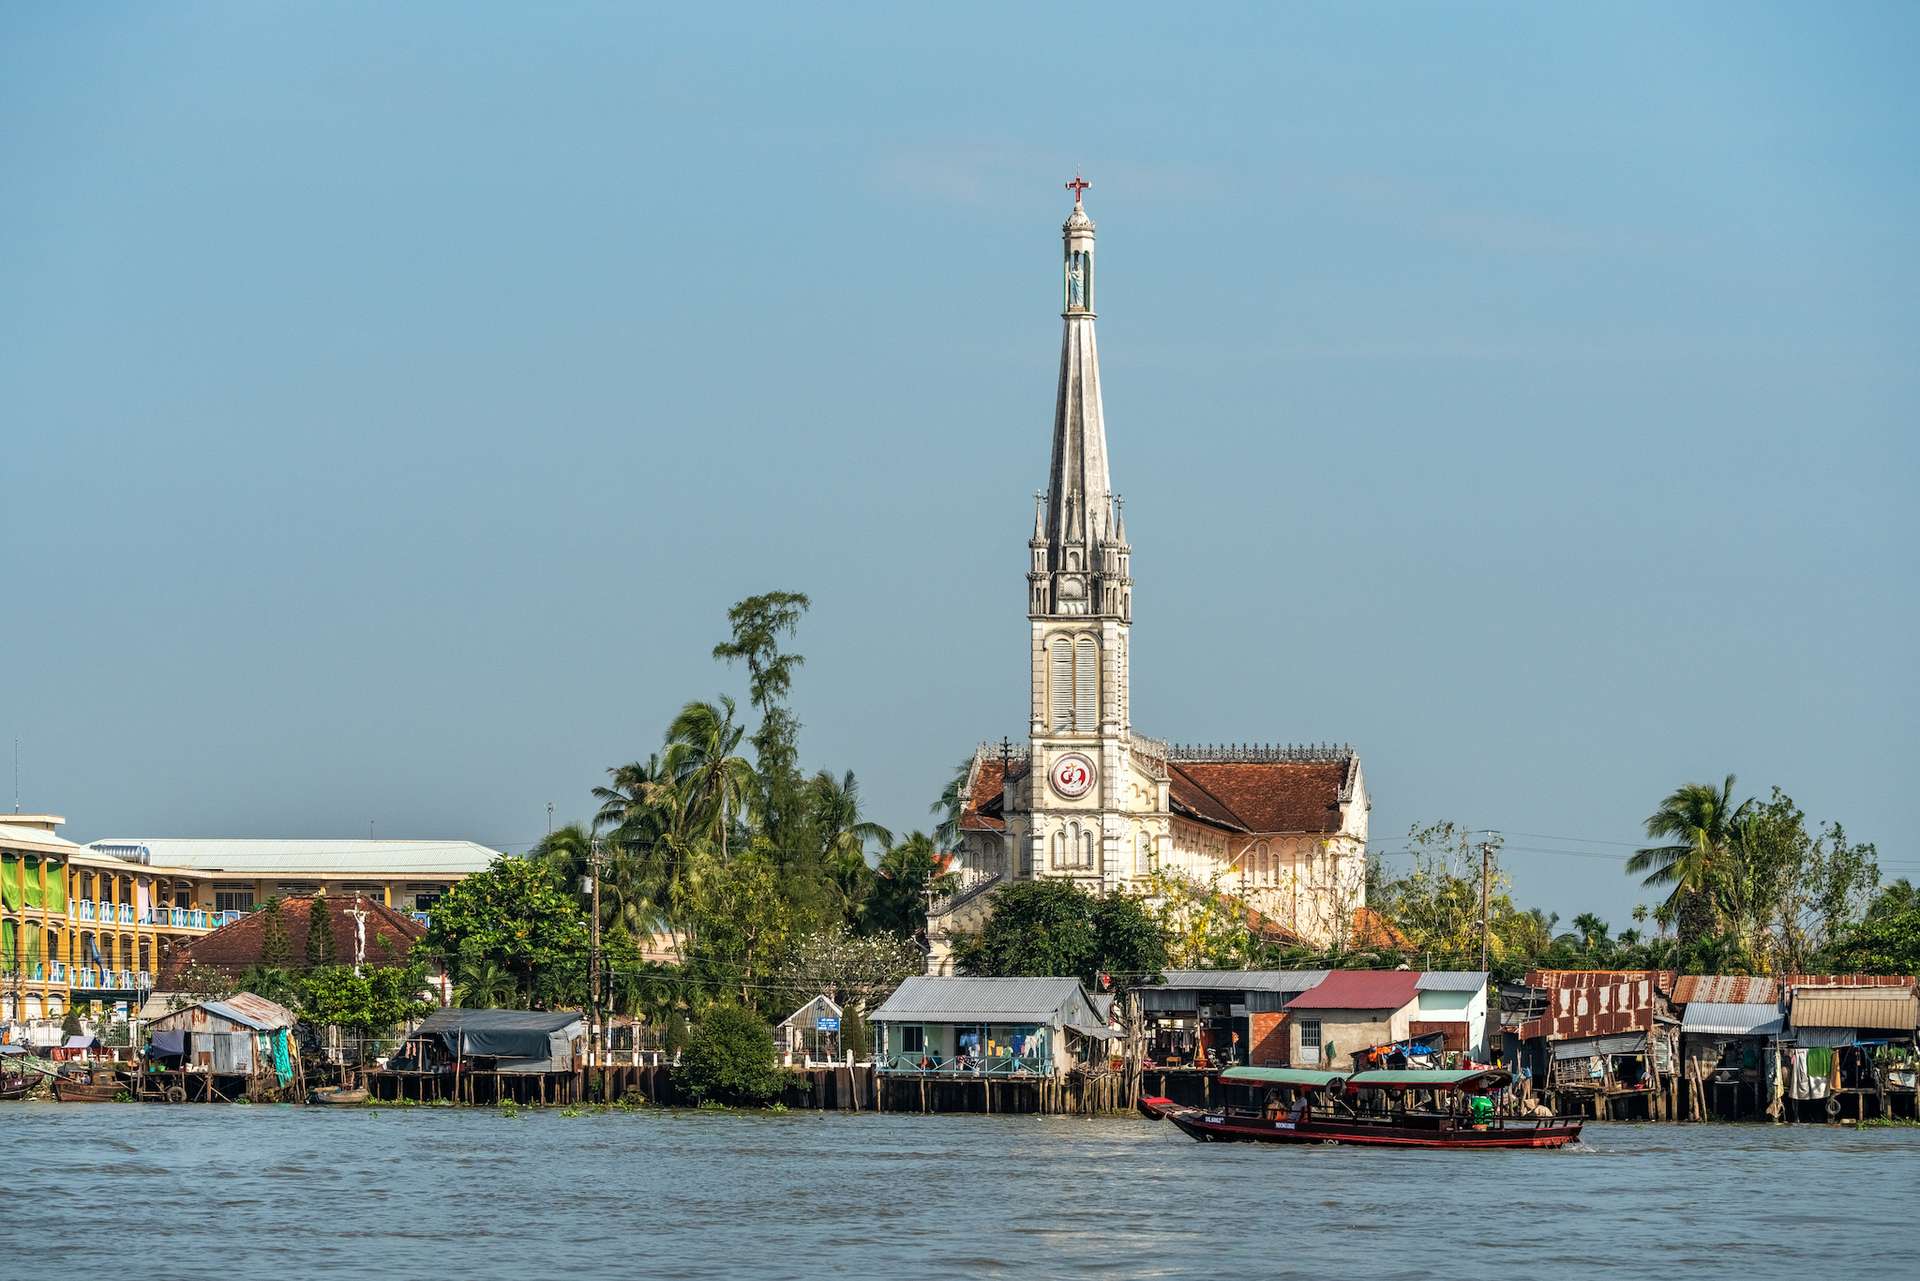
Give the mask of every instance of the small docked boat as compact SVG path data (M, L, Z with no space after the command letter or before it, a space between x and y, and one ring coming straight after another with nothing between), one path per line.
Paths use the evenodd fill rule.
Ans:
M1331 1143L1351 1145L1424 1148L1556 1148L1578 1139L1582 1125L1578 1118L1509 1118L1497 1116L1491 1095L1512 1082L1509 1074L1499 1069L1366 1071L1352 1074L1301 1069L1244 1067L1228 1069L1218 1079L1233 1098L1219 1108L1188 1108L1157 1097L1142 1102L1195 1140L1206 1142Z
M317 1088L310 1091L307 1100L309 1104L325 1106L353 1106L367 1103L370 1094L365 1087L340 1087Z
M56 1076L52 1084L54 1096L59 1102L113 1102L128 1094L128 1086L114 1073L96 1073L87 1078Z
M0 1101L15 1101L25 1098L39 1083L39 1077L17 1076L0 1077Z

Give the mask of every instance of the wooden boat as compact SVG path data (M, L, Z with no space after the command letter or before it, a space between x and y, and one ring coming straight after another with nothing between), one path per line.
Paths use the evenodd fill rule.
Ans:
M53 1079L53 1094L59 1102L113 1102L128 1093L128 1086L113 1073L98 1073L88 1080L58 1076Z
M1299 1069L1233 1068L1220 1074L1222 1086L1243 1088L1260 1097L1245 1107L1189 1108L1158 1097L1142 1101L1189 1136L1204 1142L1330 1143L1350 1145L1425 1148L1558 1148L1580 1137L1579 1118L1514 1119L1495 1116L1488 1097L1511 1082L1510 1074L1496 1069L1374 1071L1346 1074ZM1437 1102L1431 1108L1409 1107L1409 1097L1429 1092ZM1479 1097L1487 1104L1446 1108L1437 1103L1446 1097L1460 1105Z
M24 1076L8 1076L0 1079L0 1101L14 1101L26 1097L39 1083L39 1078Z
M343 1087L317 1088L309 1092L307 1101L311 1104L327 1106L352 1106L367 1103L369 1096L368 1090L363 1087Z

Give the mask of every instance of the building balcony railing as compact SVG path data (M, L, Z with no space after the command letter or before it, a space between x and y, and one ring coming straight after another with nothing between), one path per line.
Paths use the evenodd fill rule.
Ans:
M169 928L198 929L214 928L230 919L236 919L244 913L210 912L206 910L174 907L154 907L146 910L140 917L140 923Z
M1051 1060L1038 1056L997 1055L993 1056L965 1055L942 1059L927 1053L916 1054L909 1053L879 1057L875 1063L880 1072L919 1075L966 1075L992 1077L1049 1075L1052 1071Z
M120 969L96 966L77 966L72 968L70 982L75 989L130 992L150 989L152 985L152 976L143 971Z

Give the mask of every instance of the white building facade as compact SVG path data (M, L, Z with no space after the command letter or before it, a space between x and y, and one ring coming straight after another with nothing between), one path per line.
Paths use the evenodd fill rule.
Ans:
M1273 931L1322 945L1349 931L1364 900L1368 800L1358 755L1348 746L1179 746L1135 733L1130 716L1130 637L1134 606L1131 554L1121 500L1111 487L1096 337L1095 225L1084 209L1076 178L1074 207L1062 230L1063 334L1047 489L1038 496L1028 549L1029 719L1024 739L977 749L963 791L962 842L955 859L964 887L929 914L930 963L935 972L951 972L951 937L981 928L998 885L1038 876L1067 878L1095 890L1122 888L1148 892L1169 877L1242 895Z

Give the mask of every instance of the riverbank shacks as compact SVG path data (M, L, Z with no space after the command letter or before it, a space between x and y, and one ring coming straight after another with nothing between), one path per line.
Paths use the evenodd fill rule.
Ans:
M869 1018L876 1037L875 1065L881 1073L944 1074L979 1076L1059 1077L1081 1066L1103 1063L1115 1036L1078 979L1056 977L1010 978L909 976Z
M1895 976L1797 976L1789 982L1788 1025L1782 1057L1783 1093L1796 1119L1816 1119L1816 1106L1830 1118L1849 1115L1864 1119L1871 1109L1878 1116L1915 1115L1916 1024L1920 1024L1920 1000L1912 978Z
M393 1066L404 1061L449 1071L462 1064L474 1071L507 1074L544 1074L571 1073L582 1060L585 1041L585 1016L579 1011L537 1011L447 1008L431 1012L409 1035Z
M224 1102L243 1097L254 1100L283 1097L294 1087L299 1071L299 1051L293 1035L295 1016L281 1005L244 991L221 1000L202 1001L159 1016L146 1024L147 1044L137 1093L141 1096L181 1101Z
M1665 1111L1659 1099L1664 1080L1675 1072L1679 1018L1673 1014L1671 997L1674 975L1668 971L1545 970L1529 972L1524 982L1544 995L1544 1014L1513 1029L1518 1040L1544 1039L1550 1074L1543 1087L1580 1106L1591 1106L1596 1116L1612 1116L1619 1109L1641 1104L1648 1120Z
M1673 1004L1681 1010L1680 1049L1680 1076L1687 1086L1685 1115L1695 1118L1737 1119L1766 1112L1772 1100L1775 1071L1775 1044L1785 1025L1779 982L1767 977L1681 975L1674 981Z
M1332 971L1321 983L1287 1003L1289 1066L1341 1070L1360 1065L1358 1058L1376 1047L1400 1045L1410 1040L1418 1006L1418 973L1410 970L1364 971Z
M1444 1051L1463 1054L1476 1063L1489 1063L1490 1025L1489 1014L1488 973L1484 971L1420 971L1416 981L1416 1008L1409 1026L1410 1040L1432 1042L1439 1037L1438 1047Z
M1219 1064L1232 1057L1249 1066L1283 1066L1287 1062L1286 1007L1290 1001L1321 983L1329 970L1181 970L1166 970L1163 982L1132 989L1140 1011L1147 1063L1157 1068L1180 1070Z

